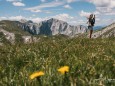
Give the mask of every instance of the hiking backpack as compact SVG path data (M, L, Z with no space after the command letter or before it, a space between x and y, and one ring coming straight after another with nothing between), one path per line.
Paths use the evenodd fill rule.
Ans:
M94 26L95 22L95 19L94 18L90 20L92 26Z

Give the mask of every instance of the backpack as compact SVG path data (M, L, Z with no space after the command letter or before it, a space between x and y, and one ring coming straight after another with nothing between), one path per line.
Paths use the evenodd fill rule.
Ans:
M95 22L95 19L94 18L90 20L91 25L94 26Z

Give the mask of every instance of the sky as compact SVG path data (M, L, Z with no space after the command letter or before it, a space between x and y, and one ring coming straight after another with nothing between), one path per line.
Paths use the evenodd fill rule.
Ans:
M92 13L96 15L96 26L103 26L108 25L114 22L115 22L115 0L0 0L0 20L20 20L22 19L31 20L37 23L41 22L42 21L47 20L51 18L54 18L65 21L72 25L86 25L87 19L88 16Z

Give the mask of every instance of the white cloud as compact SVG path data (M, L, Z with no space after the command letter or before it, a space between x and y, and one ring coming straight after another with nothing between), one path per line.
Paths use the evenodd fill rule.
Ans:
M41 10L45 8L50 8L55 7L62 6L69 9L71 9L71 6L69 5L65 5L76 1L81 1L79 0L54 0L54 1L40 4L39 6L29 7L31 8L26 8L23 10L27 10L33 12L35 12L32 10ZM46 0L41 0L42 2L46 2ZM65 6L63 6L63 5L64 5Z
M36 12L34 13L43 12L40 10L31 10L31 12Z
M41 0L41 2L46 2L46 0Z
M40 17L35 18L29 17L31 18L27 18L20 15L21 16L16 16L4 17L0 17L0 20L11 20L15 21L26 20L32 20L34 22L38 23L42 21L49 19L47 18L38 18ZM34 16L36 15L31 15Z
M6 17L0 17L0 20L6 20L8 18Z
M65 0L68 2L66 3L71 3L76 1L78 0Z
M52 17L57 19L65 21L69 21L69 23L71 19L72 21L73 17L68 14L64 13L62 14L60 14L53 16Z
M100 12L100 13L104 15L105 14L106 15L110 15L108 14L112 15L110 14L114 15L115 7L115 0L86 0L91 3L92 3L96 6L96 10Z
M115 0L89 0L89 2L95 4L97 8L98 7L104 7L115 8Z
M98 11L94 11L93 14L98 15L100 15L100 12Z
M23 1L21 0L7 0L5 1L10 2L15 6L25 6L25 4L21 2Z
M109 12L104 15L114 15L115 17L115 11L111 12Z
M21 16L13 16L7 18L10 20L17 20L26 19L26 18L20 15Z
M23 0L7 0L5 1L12 2L17 2L17 1L21 2Z
M36 17L38 18L32 18L28 19L31 20L36 23L40 23L42 21L47 20L47 18L42 18Z
M47 20L51 18L53 18L61 20L69 23L70 24L74 24L73 20L74 22L75 20L73 19L76 19L68 14L64 13L63 14L59 14L54 16L52 16L41 18L31 18L29 19L37 23L38 23L42 21Z
M69 5L64 5L64 8L71 9L73 8Z
M29 8L25 8L24 10L30 10L28 11L39 10L45 8L55 7L63 5L64 2L62 1L52 1L54 2L45 3L38 6L33 7Z
M86 12L82 10L79 14L81 17L87 17L92 13L90 12Z
M12 4L15 6L25 6L25 4L21 2L13 2Z
M77 23L75 24L80 25L86 25L86 21L85 21L81 19L75 22Z
M107 7L110 3L111 0L88 0L89 2L94 4L98 7L105 7L106 6Z

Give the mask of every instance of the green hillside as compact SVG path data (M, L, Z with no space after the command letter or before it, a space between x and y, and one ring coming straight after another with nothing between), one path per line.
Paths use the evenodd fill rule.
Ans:
M14 34L27 35L32 35L30 33L23 30L22 29L22 28L18 26L19 22L18 21L14 21L4 20L2 21L0 21L0 25L2 25L2 28L7 31L10 32L14 33Z
M0 43L9 44L11 44L5 37L3 33L1 31L0 34Z
M74 38L70 39L63 37L59 36L55 37L47 37L42 39L39 43L27 44L20 44L0 47L0 78L1 76L0 82L0 86L103 86L101 85L108 86L115 86L115 38L101 39L90 39ZM43 71L44 75L40 77L36 78L32 80L29 77L32 73L37 71ZM60 74L57 70L63 66L67 66L69 67L69 71L64 74Z

